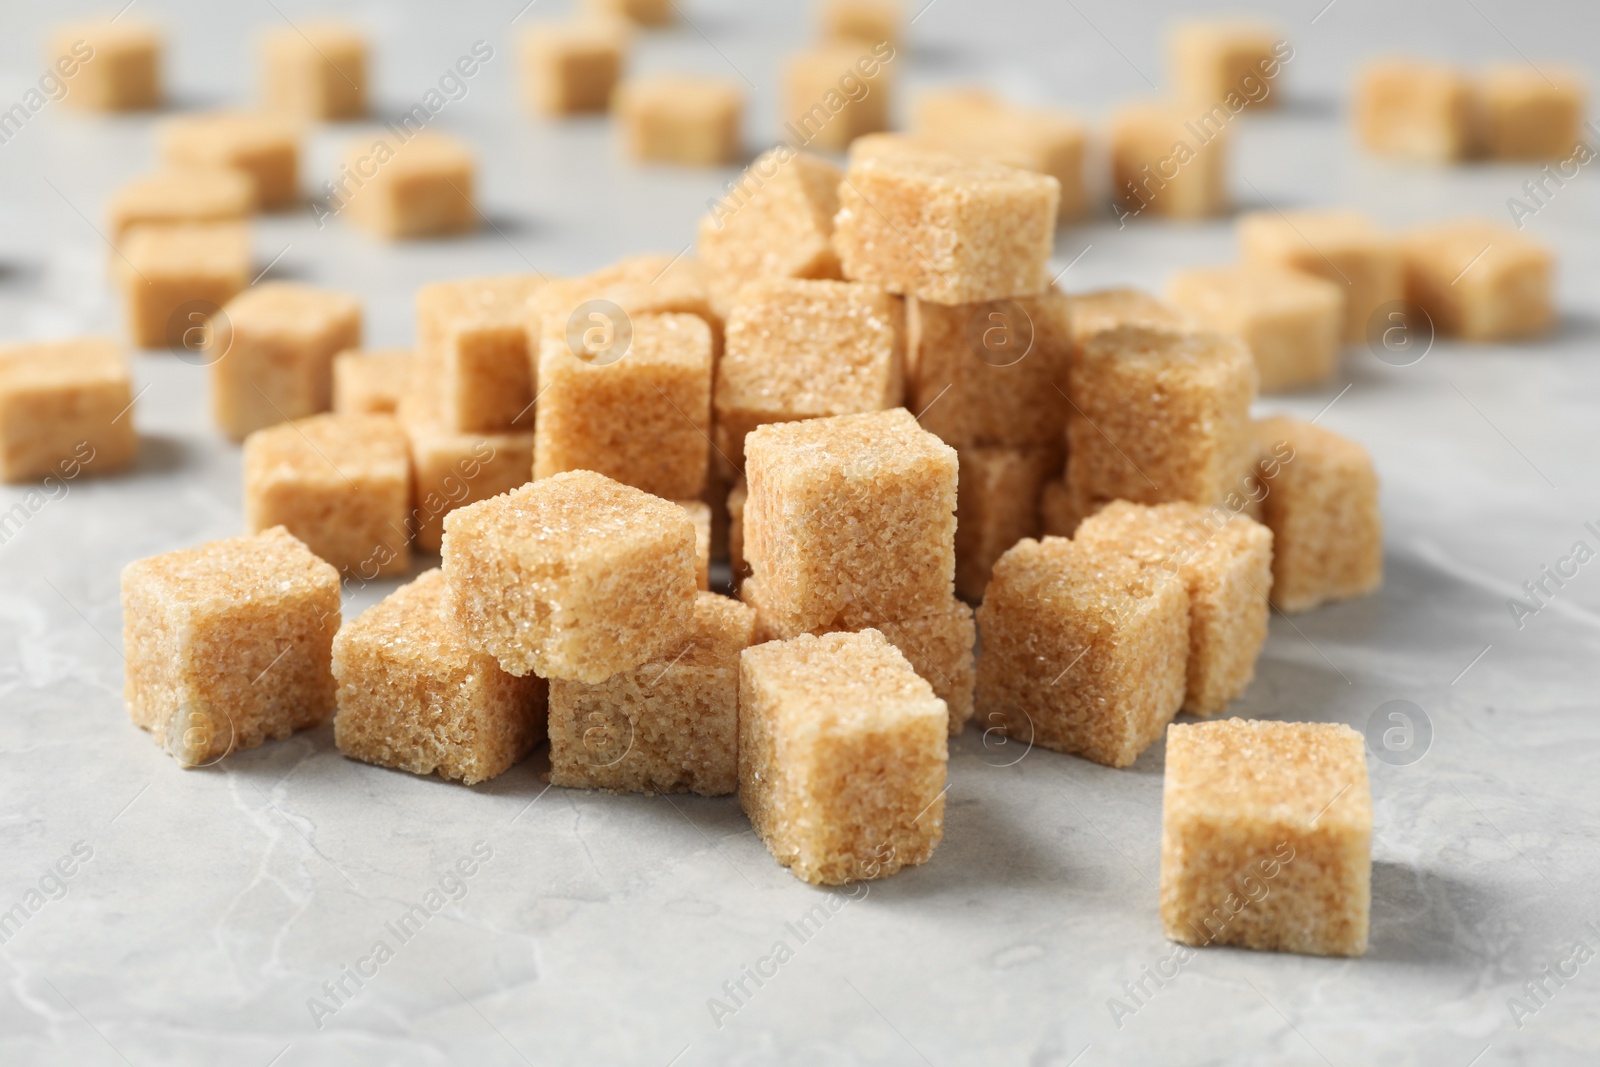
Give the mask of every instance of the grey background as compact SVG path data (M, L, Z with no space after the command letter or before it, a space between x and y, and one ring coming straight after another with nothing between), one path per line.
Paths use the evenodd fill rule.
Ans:
M946 840L932 861L852 898L719 1030L706 1005L822 897L773 863L730 799L614 797L544 788L541 756L474 790L342 760L325 728L186 774L129 723L122 705L118 571L128 560L240 531L239 451L209 427L202 370L162 355L136 358L143 457L133 476L71 484L0 551L0 910L18 901L78 841L94 856L0 951L0 1058L8 1063L713 1064L1581 1064L1600 1056L1600 962L1591 961L1519 1029L1506 1000L1580 940L1600 951L1595 637L1600 630L1600 562L1589 566L1519 630L1505 601L1600 519L1594 456L1600 181L1589 167L1528 224L1560 253L1561 329L1539 345L1465 347L1442 341L1418 365L1395 369L1352 349L1334 386L1261 406L1321 419L1371 448L1383 479L1387 585L1370 599L1275 622L1243 715L1363 724L1385 700L1412 700L1432 723L1432 749L1409 767L1371 760L1376 829L1371 952L1343 961L1207 949L1118 1028L1106 1002L1171 951L1156 916L1162 746L1124 772L964 735L952 747ZM437 121L481 152L481 205L495 226L467 240L388 247L299 211L257 222L257 254L273 273L360 293L371 345L409 344L414 287L431 279L529 269L576 274L635 251L679 252L727 172L639 169L622 162L604 121L545 125L516 106L511 22L521 3L138 2L170 30L169 80L181 108L246 102L255 92L250 29L336 9L372 27L382 108L405 110L479 38L496 56ZM1397 167L1353 152L1341 109L1356 63L1375 51L1597 65L1592 5L1474 0L1270 4L1295 46L1284 111L1241 121L1232 183L1240 206L1348 203L1396 225L1469 214L1499 217L1535 167L1489 165L1440 170ZM51 104L0 152L0 337L13 340L121 330L100 228L109 192L154 162L150 117L88 118ZM897 62L900 101L916 86L982 78L1019 100L1057 103L1093 117L1165 80L1157 30L1178 3L934 1ZM811 33L808 7L691 0L688 24L641 39L634 69L698 69L752 82L747 129L752 148L775 139L777 62ZM1104 216L1060 232L1056 259L1069 289L1125 282L1159 288L1174 269L1233 257L1230 221L1118 228ZM307 1002L481 840L494 859L320 1031ZM0 103L18 100L43 69L43 25L84 7L0 4ZM307 143L306 184L327 175L354 128L322 128ZM394 587L347 589L350 614ZM27 491L0 487L0 511Z

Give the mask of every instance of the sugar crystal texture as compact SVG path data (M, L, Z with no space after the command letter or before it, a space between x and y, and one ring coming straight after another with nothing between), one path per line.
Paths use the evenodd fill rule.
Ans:
M406 398L398 409L409 440L413 479L412 508L407 523L418 549L435 553L441 549L445 515L458 508L500 495L531 481L535 438L532 432L497 434L462 434L412 412Z
M132 410L134 401L129 360L121 347L109 339L83 338L71 340L0 346L0 481L13 483L45 479L70 480L86 473L110 473L131 465L139 448ZM15 509L5 515L7 527Z
M1125 326L1131 326L1182 333L1198 329L1202 326L1193 315L1161 300L1148 292L1134 288L1123 287L1067 295L1067 310L1074 343L1081 347L1097 334Z
M538 327L537 302L546 282L537 274L473 278L425 285L417 291L418 384L432 397L439 417L450 428L464 432L498 432L533 429L535 341Z
M959 482L956 537L956 591L970 601L982 600L995 561L1019 541L1041 534L1039 504L1045 482L1062 471L1061 448L1044 446L1026 449L995 447L959 449Z
M710 504L702 500L676 501L688 514L694 526L696 557L696 581L698 589L704 591L709 589L710 565L712 551L713 509Z

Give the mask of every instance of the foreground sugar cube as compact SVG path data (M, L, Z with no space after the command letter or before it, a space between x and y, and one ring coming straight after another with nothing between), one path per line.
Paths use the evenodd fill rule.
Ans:
M1209 107L1222 104L1234 113L1247 106L1274 107L1278 104L1275 82L1281 71L1280 54L1293 55L1272 25L1244 19L1190 19L1174 25L1168 39L1170 68L1179 95L1191 104Z
M683 508L589 471L573 471L541 479L512 492L453 511L446 517L442 557L455 608L473 647L491 653L510 674L594 683L653 659L678 642L689 623L696 594L695 531Z
M1042 291L1050 282L1046 267L1052 246L1061 186L1054 178L997 164L964 163L954 157L935 154L903 153L853 158L840 191L840 209L835 221L834 241L845 277L937 303L958 304L1017 297Z
M365 580L405 573L410 565L409 534L406 525L411 489L407 441L400 423L393 416L322 414L279 424L253 432L243 443L245 526L253 533L281 525L336 568Z
M545 22L529 28L520 39L522 96L529 111L554 116L607 111L625 62L629 37L626 24L616 19L587 18L560 22Z
M1336 368L1344 329L1344 293L1337 283L1283 267L1243 265L1182 271L1170 282L1169 295L1174 305L1193 314L1207 329L1242 337L1254 358L1263 392L1285 391L1319 385L1330 379Z
M246 226L229 223L138 225L128 231L116 249L113 265L131 341L141 348L169 347L198 355L212 335L208 318L249 284L251 263L250 235Z
M738 85L725 79L686 75L661 75L627 80L615 92L613 103L628 155L637 161L673 163L689 166L717 166L736 161L741 150L741 123L745 97Z
M52 33L45 65L67 85L66 101L71 106L92 111L120 112L158 108L162 101L161 61L163 45L160 33L154 25L132 17L74 23L60 27Z
M819 6L820 31L825 40L869 46L884 43L893 46L899 44L904 16L904 6L897 0L824 0Z
M759 425L890 409L902 403L904 388L904 314L901 302L877 286L835 281L777 280L746 285L725 326L725 351L717 366L715 396L718 450L737 466L743 460L745 436Z
M746 439L748 498L744 511L744 550L777 627L791 633L857 628L944 610L953 591L957 463L956 451L919 427L907 410L896 410L763 426Z
M1268 491L1262 506L1264 523L1273 533L1273 605L1285 613L1303 612L1321 604L1363 596L1381 586L1383 553L1377 477L1370 455L1360 445L1319 426L1285 417L1272 417L1254 423L1254 436L1264 457L1259 474Z
M83 339L0 346L0 481L15 483L49 478L72 479L86 472L98 474L123 469L133 462L139 445L131 411L134 401L129 362L121 347L109 339Z
M977 701L980 728L999 730L1011 738L1116 767L1128 767L1162 732L1183 704L1189 646L1189 603L1182 582L1160 579L1119 552L1053 537L1021 541L997 561L977 619L985 643L977 667Z
M1253 453L1249 435L1249 408L1256 395L1256 370L1248 348L1234 336L1201 332L1179 334L1136 327L1124 327L1096 335L1081 349L1071 368L1068 391L1073 405L1067 420L1068 483L1088 501L1122 499L1151 504L1185 501L1201 504L1221 503Z
M698 497L704 488L709 458L713 344L711 328L698 315L681 314L630 317L631 336L625 352L590 353L581 340L575 351L563 323L553 322L545 328L539 350L539 408L536 426L535 478L542 478L568 470L592 470L665 499L683 500Z
M109 235L115 243L132 227L142 224L241 222L254 210L254 185L248 176L238 171L220 168L161 171L129 182L114 192L108 207Z
M336 686L331 667L332 643L341 623L339 573L282 528L228 539L135 561L123 569L121 581L125 675L124 697L133 720L184 766L208 765L235 751L251 748L325 721L336 705Z
M478 227L478 214L474 199L476 163L465 143L440 132L426 130L404 137L398 134L371 142L357 141L350 146L340 177L334 184L337 210L346 211L354 224L383 239L394 240L440 237L470 232Z
M942 838L949 715L943 702L880 632L870 630L798 638L754 646L741 654L739 705L739 799L753 826L777 860L805 882L834 885L888 876L907 866L926 862Z
M1200 219L1220 213L1228 207L1228 166L1232 136L1230 124L1209 113L1197 118L1192 107L1164 102L1144 102L1121 107L1113 116L1110 129L1113 193L1121 205L1120 219L1144 214L1175 219Z
M230 168L248 175L254 184L254 201L262 209L273 210L285 207L297 200L299 155L297 128L284 116L247 112L213 112L168 119L159 132L162 154L167 165L174 168Z
M1185 332L1201 328L1202 324L1191 314L1139 289L1123 287L1074 294L1067 296L1067 308L1074 344L1081 347L1097 334L1125 326L1129 326L1174 332Z
M413 486L409 526L417 549L437 553L442 545L445 515L461 507L498 496L531 481L535 438L532 432L497 434L463 434L411 412L405 399L398 409L409 439Z
M695 600L691 624L678 643L655 659L595 684L555 680L550 689L551 783L557 786L651 793L691 792L707 796L728 795L738 789L738 706L741 652L754 640L755 610L737 601L702 591Z
M1062 470L1060 447L1015 448L983 447L959 450L959 483L956 540L956 593L971 601L982 600L995 561L1021 539L1040 535L1039 503L1045 482Z
M332 362L338 353L360 346L362 323L361 307L355 297L298 283L272 282L255 285L227 303L209 338L212 413L220 429L237 441L257 429L329 410L332 405Z
M842 152L859 136L888 129L890 117L891 81L889 70L869 44L840 42L803 50L790 56L784 67L784 109L785 129L796 142L815 149Z
M1363 956L1368 940L1371 889L1372 806L1362 736L1343 724L1231 720L1172 727L1168 731L1164 776L1160 889L1162 923L1167 938L1189 945L1230 944L1256 949L1336 956Z
M369 350L352 349L336 354L333 363L333 410L339 414L397 414L402 398L408 391L416 362L415 354L410 349L391 349Z
M530 342L537 325L537 299L545 283L539 275L509 275L433 283L417 291L417 327L420 385L435 398L437 414L446 425L461 432L493 432L533 428L534 365L537 355Z
M1555 322L1554 289L1555 259L1549 247L1507 225L1472 218L1412 229L1400 237L1407 300L1422 308L1439 332L1473 341L1499 341L1545 334Z
M524 757L545 735L547 682L535 676L516 678L504 672L491 656L472 649L452 612L443 572L434 568L405 585L340 628L333 644L332 670L338 684L334 739L342 754L368 763L475 784L495 777Z
M1465 159L1474 149L1475 137L1473 88L1467 76L1449 66L1396 57L1372 62L1359 75L1355 94L1354 119L1359 140L1370 153L1419 162L1446 163Z
M672 0L585 0L584 8L593 15L623 18L640 26L657 27L669 25L676 20L676 12Z
M355 119L367 114L367 43L359 27L330 20L307 20L292 26L272 27L259 40L263 100L268 109L301 118L322 121Z
M1394 240L1360 212L1335 210L1248 213L1239 219L1237 233L1243 260L1252 265L1288 268L1321 277L1341 287L1344 294L1344 342L1357 343L1366 339L1370 320L1382 307L1405 296L1399 250Z
M1481 113L1481 147L1486 155L1495 159L1532 160L1560 160L1575 155L1578 144L1582 143L1586 91L1582 76L1575 71L1502 64L1489 68L1478 80L1474 95Z
M1151 571L1158 580L1181 582L1188 594L1190 615L1187 677L1183 710L1200 718L1220 713L1249 686L1267 632L1272 571L1272 534L1253 519L1217 507L1203 508L1189 503L1148 507L1117 500L1083 521L1077 528L1074 541L1128 556Z

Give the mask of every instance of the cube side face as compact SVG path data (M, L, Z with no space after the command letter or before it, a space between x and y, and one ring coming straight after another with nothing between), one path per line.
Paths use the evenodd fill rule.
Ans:
M1441 332L1474 341L1491 341L1536 336L1548 330L1556 316L1552 297L1554 265L1549 252L1531 242L1499 233L1492 227L1466 227L1456 230L1441 227L1412 235L1402 243L1407 298L1420 305Z
M929 683L937 697L945 702L949 712L948 733L953 737L962 732L974 712L976 630L973 609L953 598L946 610L905 620L879 622L878 629L905 657L917 674Z
M746 281L770 278L838 278L839 264L831 242L834 215L838 208L837 186L842 173L826 160L800 153L783 154L780 149L759 158L751 167L751 188L740 185L738 198L731 196L700 223L696 250L714 279L721 279L720 286L733 291Z
M221 272L185 269L174 265L159 266L149 263L120 273L119 281L124 303L126 323L130 339L138 348L178 347L186 342L186 333L195 323L173 319L177 312L186 304L203 302L216 307L224 307L246 284L245 261L241 260L240 269Z
M88 110L117 112L155 109L162 103L160 71L161 49L159 40L152 34L145 38L114 42L103 39L68 40L68 35L56 37L50 65L63 58L82 56L85 45L90 52L89 57L80 61L74 74L62 76L68 87L66 99L73 106Z
M450 331L446 337L441 372L433 381L442 386L443 407L449 424L458 431L490 433L531 427L534 371L526 327L476 327L465 327Z
M1045 482L1060 471L1061 459L1059 449L986 448L961 452L956 535L956 590L965 600L982 600L995 561L1020 540L1040 535L1039 501Z
M387 189L388 204L389 236L401 238L439 236L469 232L477 227L477 216L474 206L474 167L470 161L464 160L440 166L426 173L397 175Z
M1230 139L1226 123L1201 120L1206 137L1196 146L1197 134L1175 114L1147 112L1135 109L1121 115L1112 128L1113 191L1128 213L1177 218L1202 218L1219 213L1227 205L1227 157Z
M1364 145L1374 153L1423 162L1443 163L1463 159L1473 146L1472 92L1465 78L1438 68L1409 68L1393 64L1379 64L1363 74L1357 86L1355 107L1357 131Z
M1254 677L1256 663L1267 636L1270 610L1269 595L1272 585L1272 535L1264 528L1252 523L1247 535L1232 539L1227 551L1210 551L1204 560L1191 565L1185 577L1190 597L1190 649L1183 711L1198 717L1209 717L1223 712L1231 701L1243 693Z
M125 378L102 378L74 384L8 388L0 385L0 481L19 482L55 477L73 478L82 473L110 473L127 467L135 457L138 443L131 412L131 382Z
M1337 366L1344 326L1343 303L1341 299L1307 304L1298 309L1252 315L1243 334L1257 363L1261 392L1281 392L1317 385L1330 378Z
M1572 84L1562 84L1552 87L1543 83L1531 88L1519 87L1491 77L1479 93L1483 116L1483 147L1490 158L1529 161L1565 159L1582 140L1584 99L1582 90Z
M410 430L412 474L412 509L407 522L418 549L430 552L441 551L445 516L457 508L491 498L526 484L531 478L534 449L533 433L479 437L457 434L438 428L411 426Z
M246 464L245 504L246 524L252 534L281 525L303 541L314 553L337 568L366 580L406 573L410 565L410 544L406 524L411 491L409 470L403 462L352 472L338 484L320 478L302 479L281 470L259 471Z

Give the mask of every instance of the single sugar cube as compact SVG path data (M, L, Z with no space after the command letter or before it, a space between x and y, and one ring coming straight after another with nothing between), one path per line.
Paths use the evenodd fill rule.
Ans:
M1263 523L1273 531L1273 605L1285 613L1303 612L1326 602L1355 598L1376 590L1382 583L1383 551L1377 476L1370 456L1362 446L1320 426L1281 416L1260 420L1254 424L1255 438L1263 459L1258 469L1268 492L1262 504Z
M138 560L124 568L121 579L125 673L124 697L132 719L184 766L209 765L228 755L324 722L335 710L337 686L331 669L332 643L340 625L340 583L337 571L282 528L228 539Z
M1016 297L1040 292L1048 286L1047 262L1052 250L1060 186L1054 178L997 164L965 163L951 156L906 153L853 158L840 189L840 209L835 221L834 241L845 277L937 303L957 304Z
M491 653L509 673L594 683L654 659L678 642L690 621L696 592L695 531L689 516L678 506L589 471L572 471L542 479L506 494L459 509L446 516L442 556L454 603L473 647Z
M1131 326L1097 334L1079 351L1069 374L1070 409L1067 424L1067 479L1085 502L1122 499L1151 504L1185 501L1207 505L1222 502L1253 455L1248 411L1256 395L1256 370L1249 350L1237 337L1202 332L1174 333Z
M581 335L575 347L563 323L552 321L544 330L539 352L539 400L536 427L535 478L544 478L563 471L590 470L669 500L697 498L705 486L710 443L713 336L705 321L694 314L630 316L626 349L612 336L600 351L590 351Z
M628 24L615 19L589 18L540 24L529 28L520 38L521 81L524 101L529 111L550 116L558 116L607 111L623 69L629 42Z
M673 0L584 0L583 8L593 15L623 18L632 23L648 27L659 27L669 25L676 20L676 9Z
M736 466L743 462L745 436L759 425L890 409L902 403L904 392L904 313L901 301L875 285L819 280L773 280L746 285L726 324L724 353L717 366L715 396L718 451Z
M1422 308L1439 332L1473 341L1497 341L1544 335L1554 325L1554 255L1547 246L1509 226L1475 218L1415 228L1402 234L1400 240L1407 300Z
M134 400L129 362L121 347L109 339L85 338L61 341L0 346L0 481L15 483L56 477L67 481L85 472L97 474L122 469L132 464L139 446L132 413Z
M396 240L447 236L475 231L479 218L474 199L476 163L466 144L446 134L424 130L403 138L398 136L355 142L350 146L339 179L331 184L333 212L347 211L354 224L383 239Z
M1372 803L1362 735L1342 724L1233 720L1173 726L1168 730L1163 787L1160 911L1166 937L1193 946L1217 944L1327 956L1361 956L1367 948L1371 897Z
M197 358L214 335L210 317L251 282L251 233L245 225L232 223L135 225L122 237L113 262L130 338L140 348L166 347L186 351Z
M1162 732L1183 704L1189 645L1189 603L1183 583L1160 579L1121 553L1059 538L1021 541L998 560L977 617L984 644L977 666L977 701L980 729L996 729L1021 742L1076 755L1113 767L1128 767Z
M331 20L307 20L297 24L270 28L259 40L263 99L267 109L310 120L345 120L363 117L367 110L367 42L359 27Z
M689 166L720 166L734 162L740 155L744 94L738 85L726 79L691 75L660 75L627 80L616 89L613 104L628 155L636 161L673 163Z
M1274 107L1278 104L1275 81L1281 73L1283 56L1292 57L1293 52L1272 25L1247 19L1187 19L1174 25L1168 39L1170 71L1179 96L1192 105L1206 107L1222 105L1235 114L1247 106Z
M282 116L247 112L213 112L168 119L159 132L163 159L172 168L231 168L247 174L254 183L254 201L260 209L273 210L288 206L298 199L299 134L292 120Z
M161 35L155 25L131 17L75 23L60 27L51 36L45 66L66 84L65 101L71 106L91 111L117 112L155 109L162 104L161 58L163 49Z
M695 793L706 796L732 795L738 788L738 707L741 653L754 640L755 610L727 597L701 591L694 603L692 621L678 643L654 659L595 684L555 679L550 686L550 783L564 787L650 793Z
M688 514L694 526L696 554L696 580L698 589L704 591L709 589L710 565L712 550L712 537L713 511L711 505L701 500L676 501Z
M1125 555L1144 566L1159 581L1179 581L1187 590L1190 614L1187 677L1183 710L1200 718L1220 714L1254 679L1255 664L1267 637L1273 541L1269 530L1253 520L1218 507L1203 508L1192 504L1172 504L1149 507L1117 500L1081 522L1073 538L1076 542Z
M245 173L225 168L192 168L180 170L165 170L126 183L113 194L108 207L109 234L113 243L119 241L132 226L143 224L242 222L254 211L254 184Z
M402 398L409 389L417 358L409 349L389 349L369 350L351 349L335 355L333 366L333 411L339 414L397 414Z
M463 434L410 412L407 398L401 401L399 413L409 438L413 486L409 525L417 549L434 553L441 549L445 516L457 508L498 496L531 481L535 438L532 432L497 434Z
M494 432L532 429L534 421L534 362L538 355L531 345L538 326L537 299L546 282L538 275L510 275L434 283L417 290L417 330L420 383L436 399L438 415L446 425L463 432Z
M1553 68L1533 69L1515 64L1493 66L1479 77L1475 95L1481 114L1483 152L1493 159L1520 160L1564 160L1578 154L1578 146L1582 143L1586 91L1582 75L1575 71Z
M789 633L858 628L943 610L954 590L957 453L920 427L904 408L888 411L763 426L747 439L748 499L744 508L743 551L766 596L776 626Z
M1169 283L1169 297L1174 305L1194 315L1207 329L1242 337L1254 358L1263 392L1278 392L1312 387L1326 382L1337 368L1345 322L1343 289L1334 282L1285 267L1241 265L1181 271Z
M1222 213L1229 205L1228 177L1232 135L1229 115L1195 114L1192 107L1163 102L1145 102L1124 106L1113 115L1110 128L1113 194L1121 205L1119 219L1142 215L1181 219L1200 219Z
M878 878L927 861L942 838L948 745L948 710L881 632L870 631L801 637L749 647L741 654L739 706L739 797L741 806L775 858L805 882L834 885Z
M332 668L338 683L338 708L334 721L334 741L344 756L421 775L435 774L470 786L495 777L523 758L545 735L547 682L535 676L517 678L503 672L492 657L472 648L449 606L447 584L442 571L433 568L342 626L334 640Z
M1402 57L1370 62L1358 76L1353 109L1357 135L1362 145L1373 154L1426 163L1448 163L1463 160L1475 149L1474 94L1470 78L1452 67Z
M894 55L892 47L899 44L904 13L901 0L822 0L819 9L821 36L827 41L871 46L882 43L890 46L889 55Z
M1067 295L1067 309L1074 345L1081 347L1097 334L1128 326L1175 332L1185 332L1201 328L1201 324L1191 314L1164 302L1150 293L1135 288L1121 287Z
M828 43L792 54L784 66L784 128L791 142L819 150L842 152L859 136L887 130L890 123L891 73L874 49L865 43Z
M1062 458L1060 446L1031 448L989 447L959 449L959 482L956 537L956 593L973 602L983 598L995 561L1019 541L1040 535L1039 503L1045 482L1062 471Z
M1241 217L1236 228L1243 261L1250 265L1288 268L1321 277L1340 286L1345 296L1343 336L1345 343L1359 343L1367 339L1370 321L1383 307L1404 297L1402 266L1397 243L1361 212L1333 209L1286 212L1256 212Z
M332 409L332 361L337 354L361 344L362 310L355 297L298 283L271 282L255 285L227 303L212 329L206 354L210 362L212 413L220 429L236 441L258 429Z
M411 490L407 440L399 421L392 416L320 414L275 425L251 433L244 443L243 466L245 523L251 533L282 526L334 567L364 580L403 574L410 569L410 537L406 526Z

